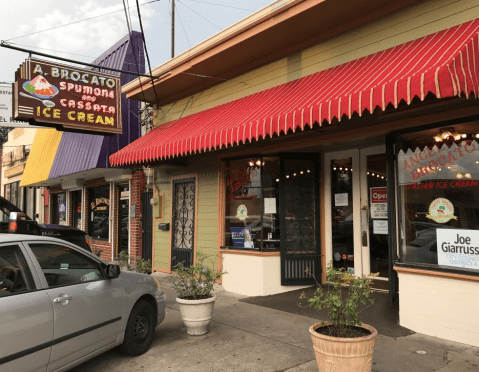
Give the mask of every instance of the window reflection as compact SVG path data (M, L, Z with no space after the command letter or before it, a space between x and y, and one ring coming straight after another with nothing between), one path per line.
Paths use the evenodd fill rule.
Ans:
M400 207L400 229L401 257L402 261L439 265L437 234L438 230L458 229L479 230L479 144L474 140L451 140L440 143L432 143L428 132L415 133L415 137L405 141L398 155L398 171Z
M330 164L331 168L331 178L332 232L333 260L333 266L336 268L344 268L351 272L354 272L354 246L353 223L353 210L352 161L351 157L342 159L333 159Z
M231 160L226 161L226 174L225 233L225 245L232 248L247 249L279 249L279 157L256 157Z

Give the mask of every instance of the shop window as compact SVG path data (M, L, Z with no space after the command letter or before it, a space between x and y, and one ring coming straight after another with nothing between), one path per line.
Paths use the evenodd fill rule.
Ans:
M80 229L82 228L82 192L81 190L77 190L72 192L72 202L73 206L72 221L73 225L72 226L77 228Z
M458 126L454 128L445 128L402 135L402 148L397 155L398 182L400 255L401 261L453 268L479 271L479 146L474 126Z
M354 241L353 218L353 199L352 201L353 189L352 158L344 158L342 159L335 159L331 160L331 179L332 235L331 237L333 249L333 264L335 268L344 268L353 273L354 267Z
M52 205L51 203L52 209L52 224L66 225L66 193L55 193L51 195Z
M27 213L28 216L33 218L33 212L32 208L30 208L32 204L31 199L32 198L28 196L33 194L32 190L25 188L19 188L20 181L14 182L4 185L4 191L5 199L9 201L16 206ZM2 212L2 220L6 221L8 220L8 216Z
M109 219L110 209L110 190L108 185L89 189L89 217L88 234L97 239L103 239L107 240L109 236L110 223Z
M13 204L18 207L21 208L19 197L19 182L14 182L5 185L5 198Z
M23 210L25 211L27 215L33 219L35 219L36 211L36 188L24 188L25 202Z
M230 248L238 249L267 250L279 250L280 235L279 210L279 157L257 157L229 160L225 162L226 170L225 233L225 245Z

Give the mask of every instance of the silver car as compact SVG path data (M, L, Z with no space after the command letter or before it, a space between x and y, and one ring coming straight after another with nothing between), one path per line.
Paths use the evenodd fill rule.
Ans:
M0 372L65 371L116 346L125 354L135 356L146 352L150 346L157 326L165 317L165 295L160 289L157 281L148 275L121 271L117 265L110 265L89 252L63 240L39 236L0 234Z

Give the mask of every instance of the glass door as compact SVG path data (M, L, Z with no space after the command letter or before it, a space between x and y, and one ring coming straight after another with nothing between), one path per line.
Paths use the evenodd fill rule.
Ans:
M388 273L388 234L387 199L386 155L384 146L370 148L349 150L325 154L325 162L324 173L326 196L325 201L326 257L327 263L332 262L335 268L341 267L358 276L366 275L372 272L379 272L379 277L387 281Z
M119 202L118 225L118 255L122 252L129 253L129 217L130 205L129 201L130 197L129 189L129 185L118 185Z

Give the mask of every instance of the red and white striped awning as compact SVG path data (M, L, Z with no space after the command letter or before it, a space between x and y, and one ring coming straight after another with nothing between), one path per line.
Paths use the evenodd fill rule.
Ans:
M378 107L384 111L390 103L396 107L401 100L409 104L416 96L423 100L429 92L440 98L473 94L477 97L479 86L479 19L477 19L365 57L299 79L159 126L110 157L111 166L120 166L138 164L215 149L278 134L301 130L316 123L330 122L336 117L339 121L345 115L349 118L355 113L361 114L366 110L371 112Z

